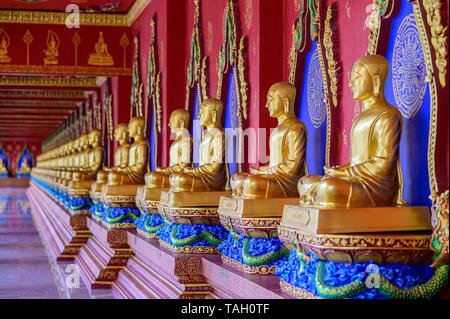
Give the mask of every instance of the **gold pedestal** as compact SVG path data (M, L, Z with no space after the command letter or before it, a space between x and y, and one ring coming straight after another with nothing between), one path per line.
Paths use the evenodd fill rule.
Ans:
M102 188L102 194L101 199L102 203L110 207L116 208L123 207L136 207L136 196L138 188L144 186L142 185L133 184L127 185L111 185L105 184Z
M231 194L230 192L222 191L188 192L174 192L171 190L162 190L160 200L160 205L166 206L179 207L218 207L221 196L226 196Z
M75 196L71 194L81 194L89 196L89 195L92 185L95 181L93 180L85 180L83 181L70 181L67 188L70 196Z
M236 198L229 196L223 196L220 200L218 211L221 223L227 230L232 231L240 230L245 236L253 238L278 238L278 228L282 214L284 205L298 203L299 198L282 198L260 199L252 199Z
M302 207L298 205L285 205L281 225L315 234L361 233L370 232L425 231L431 231L431 217L428 207L417 206L405 207L376 207L325 209Z
M296 204L299 202L299 198L281 198L259 199L254 199L236 198L229 196L223 196L220 198L219 209L219 214L227 216L247 218L277 217L281 217L283 213L283 209L285 205Z
M161 188L155 188L139 187L137 191L136 198L136 206L141 210L146 212L150 214L157 214L157 205L160 201L161 193L164 190Z
M432 258L432 253L429 248L431 229L431 218L427 207L375 207L342 209L322 209L292 205L287 205L284 210L278 233L279 238L288 249L296 249L306 254L310 252L322 260L344 263L357 263L373 261L378 264L412 264L428 264Z

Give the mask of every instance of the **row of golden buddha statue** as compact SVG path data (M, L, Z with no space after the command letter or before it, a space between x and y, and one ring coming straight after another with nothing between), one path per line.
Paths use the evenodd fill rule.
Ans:
M74 190L90 189L92 197L110 207L137 207L151 215L161 214L172 233L160 243L176 252L212 253L217 251L218 244L227 238L218 238L218 233L203 235L210 228L192 232L200 240L205 239L211 249L191 245L177 237L177 225L194 227L199 225L222 226L237 238L281 239L287 247L310 250L325 260L341 262L369 261L380 257L383 263L388 253L368 252L363 256L354 254L349 247L335 247L332 254L302 242L298 238L298 234L336 234L408 231L429 231L431 227L428 207L408 207L401 199L401 171L399 165L399 150L402 128L402 117L399 111L385 100L384 90L389 68L387 60L383 56L369 55L357 60L352 70L350 85L354 99L363 102L363 111L352 126L350 164L325 168L325 176L308 175L306 166L307 128L295 115L294 104L297 89L289 82L275 83L268 91L266 107L272 117L277 119L278 125L270 136L270 161L268 165L228 177L225 150L225 132L221 125L223 103L216 99L207 99L201 104L199 119L205 131L199 146L199 165L192 167L192 140L187 131L190 115L183 108L171 112L169 127L176 137L170 148L170 166L148 170L150 148L144 136L145 121L140 117L132 119L128 125L120 124L116 127L115 137L120 144L115 154L115 167L103 168L103 149L99 146L100 132L95 130L39 157L36 171L40 176L47 175L68 188L71 195L78 194ZM231 265L248 271L269 264L277 258L286 257L285 253L273 254L265 259L250 256L237 263L223 254L223 260ZM134 141L132 145L127 144L130 136ZM301 243L294 245L293 238ZM229 181L231 192L226 189Z
M292 84L284 82L273 85L268 92L266 105L271 117L278 119L278 125L270 137L270 161L268 165L252 170L248 173L237 173L231 177L232 198L249 199L292 198L300 197L300 205L322 208L340 208L382 206L396 206L401 203L399 196L399 148L402 126L402 117L399 111L385 100L384 91L389 65L386 59L380 56L367 56L358 60L353 69L350 84L355 99L363 101L363 111L353 126L351 133L351 163L337 167L325 167L325 176L307 175L306 158L307 131L305 125L295 116L294 105L296 90ZM158 168L153 172L148 172L149 145L145 139L143 118L133 118L128 125L119 124L114 135L119 143L115 156L115 167L103 168L104 152L100 144L100 131L94 130L39 157L37 168L49 169L49 173L60 184L75 190L89 189L96 180L97 190L100 185L110 185L114 195L120 195L125 190L117 185L143 185L147 188L171 189L170 197L181 198L178 193L192 193L177 204L205 206L204 192L211 192L206 201L212 201L226 195L227 173L225 161L225 133L221 125L223 106L220 100L206 99L200 109L200 124L207 130L199 146L199 166L191 167L191 156L192 140L183 138L189 122L189 113L180 109L171 114L169 126L177 136L170 150L170 165L166 168ZM137 187L131 186L129 195L136 195ZM127 144L130 136L134 141L132 145ZM165 197L167 203L171 198Z

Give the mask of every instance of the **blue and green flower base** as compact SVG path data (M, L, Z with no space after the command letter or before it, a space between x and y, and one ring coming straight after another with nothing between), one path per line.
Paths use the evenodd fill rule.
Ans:
M164 225L155 233L159 238L160 242L165 243L181 252L213 253L217 252L217 247L222 241L227 239L228 235L228 231L221 225L208 225L202 224L194 225L178 224L169 220L164 220Z
M107 210L105 205L101 202L97 202L99 203L95 203L89 210L92 216L98 220L103 220L106 218L106 214Z
M275 271L275 275L279 276L281 281L304 292L313 297L329 299L339 299L343 298L356 299L427 299L436 297L439 293L448 283L448 264L435 269L428 265L414 264L388 264L362 263L346 264L320 260L312 254L305 255L295 250L291 250L288 258L280 263Z
M134 223L137 229L141 231L141 233L142 233L148 237L152 237L157 238L156 233L160 228L164 226L164 219L158 214L149 214L144 211L140 211L141 215L140 216Z
M77 198L69 196L67 207L74 213L78 211L88 211L94 204L91 198Z
M9 174L3 173L1 175L0 173L0 178L8 178L9 176Z
M241 231L236 232L229 232L228 238L218 246L218 250L225 256L232 260L236 261L240 266L244 265L254 267L252 273L273 273L274 269L280 264L286 261L289 254L289 251L278 238L269 239L263 238L253 238L245 236ZM247 272L248 267L239 267L242 271ZM265 268L265 272L261 270Z
M102 205L105 207L100 208L101 212L99 216L107 225L116 225L133 224L139 218L141 214L139 209L130 207L110 207L106 205Z

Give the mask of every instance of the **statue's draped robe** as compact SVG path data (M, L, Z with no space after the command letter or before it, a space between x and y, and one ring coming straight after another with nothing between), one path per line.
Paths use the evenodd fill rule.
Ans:
M227 180L225 165L225 136L223 130L213 128L209 128L206 134L203 138L199 146L199 166L195 167L188 173L172 174L170 178L170 186L175 191L223 191L225 187Z
M386 103L379 103L364 111L354 123L351 132L351 157L350 164L341 168L345 173L346 177L337 177L329 176L321 177L309 176L299 182L317 181L310 190L313 194L309 197L310 203L317 206L336 207L392 206L398 202L400 169L399 156L399 147L402 129L402 117L399 111ZM298 190L301 191L301 185Z
M114 160L115 166L111 169L113 170L117 168L125 168L128 166L129 160L129 154L130 144L126 143L122 143L124 144L120 144L116 151L114 155ZM97 175L97 183L101 184L105 184L107 181L108 175L108 171L99 171Z
M294 197L298 197L297 184L300 177L304 176L307 170L306 165L307 130L304 123L295 118L289 118L282 123L271 133L270 140L270 160L268 165L260 168L258 174L239 173L232 176L232 183L233 191L235 195L247 198L273 198Z
M108 178L109 179L108 184L112 185L123 184L144 184L144 175L148 168L148 164L149 144L144 140L133 143L129 150L129 162L127 168L119 168L115 171L109 173Z
M168 167L162 168L157 168L157 171L149 172L146 176L146 188L169 188L170 186L169 178L171 174L179 173L183 172L185 167L189 166L191 164L192 154L192 138L183 136L179 139L176 139L172 144L170 148L169 154L170 158L170 163Z

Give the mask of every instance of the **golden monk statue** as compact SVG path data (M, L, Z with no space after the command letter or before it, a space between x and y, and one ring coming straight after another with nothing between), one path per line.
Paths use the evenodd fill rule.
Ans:
M0 174L8 174L8 170L6 166L5 165L4 161L2 157L0 157Z
M354 123L351 132L351 149L350 164L330 168L325 167L325 177L313 175L302 177L297 185L300 196L300 204L322 208L343 208L377 206L394 206L400 203L400 180L399 147L402 129L402 114L394 107L386 102L384 90L389 68L389 63L384 57L377 55L369 55L358 59L354 65L349 86L352 90L354 99L362 101L363 105L362 113Z
M114 64L112 57L109 53L108 50L107 45L104 41L103 34L104 33L100 31L98 41L95 45L95 53L90 54L89 57L88 64L93 65L109 66L113 66Z
M96 184L98 185L102 184L106 184L108 180L108 173L115 170L119 168L125 169L128 165L129 161L129 152L130 146L129 142L128 125L124 123L119 123L116 127L114 134L114 136L119 145L114 155L114 159L115 167L104 167L103 170L98 172Z
M187 168L191 166L192 140L187 129L189 124L190 115L189 112L184 109L177 109L172 112L170 118L169 125L171 132L176 135L176 137L170 148L170 166L163 168L156 168L154 172L148 172L145 176L145 183L147 188L169 188L170 186L169 178L171 174L184 172L184 168Z
M200 124L206 128L206 132L199 146L199 166L193 168L185 167L183 173L175 173L169 177L171 190L175 192L223 191L224 191L227 180L225 165L225 133L221 126L221 118L223 107L223 103L219 100L210 98L205 100L202 104L200 110Z
M282 82L273 84L268 93L266 107L269 111L271 117L277 118L279 124L271 134L270 139L270 160L269 164L258 169L251 169L251 173L238 173L233 175L231 179L231 185L234 197L240 197L249 199L266 198L298 197L297 187L298 179L306 173L306 155L307 131L304 123L297 119L294 112L294 104L296 93L296 89L290 82Z
M129 134L134 140L134 141L129 150L128 166L124 167L117 167L112 171L109 172L108 177L108 185L137 184L144 184L144 177L145 173L148 169L148 165L149 145L145 138L144 133L145 123L143 117L136 117L130 120L128 128Z
M24 161L23 161L21 166L18 172L20 174L29 174L31 172L31 168L29 162L27 158L24 158Z
M91 181L96 179L97 172L102 169L103 165L104 155L104 151L102 146L100 145L101 131L97 129L93 129L89 134L86 134L88 139L88 143L89 147L86 147L84 152L81 155L80 169L72 174L72 181L80 181L89 180Z

